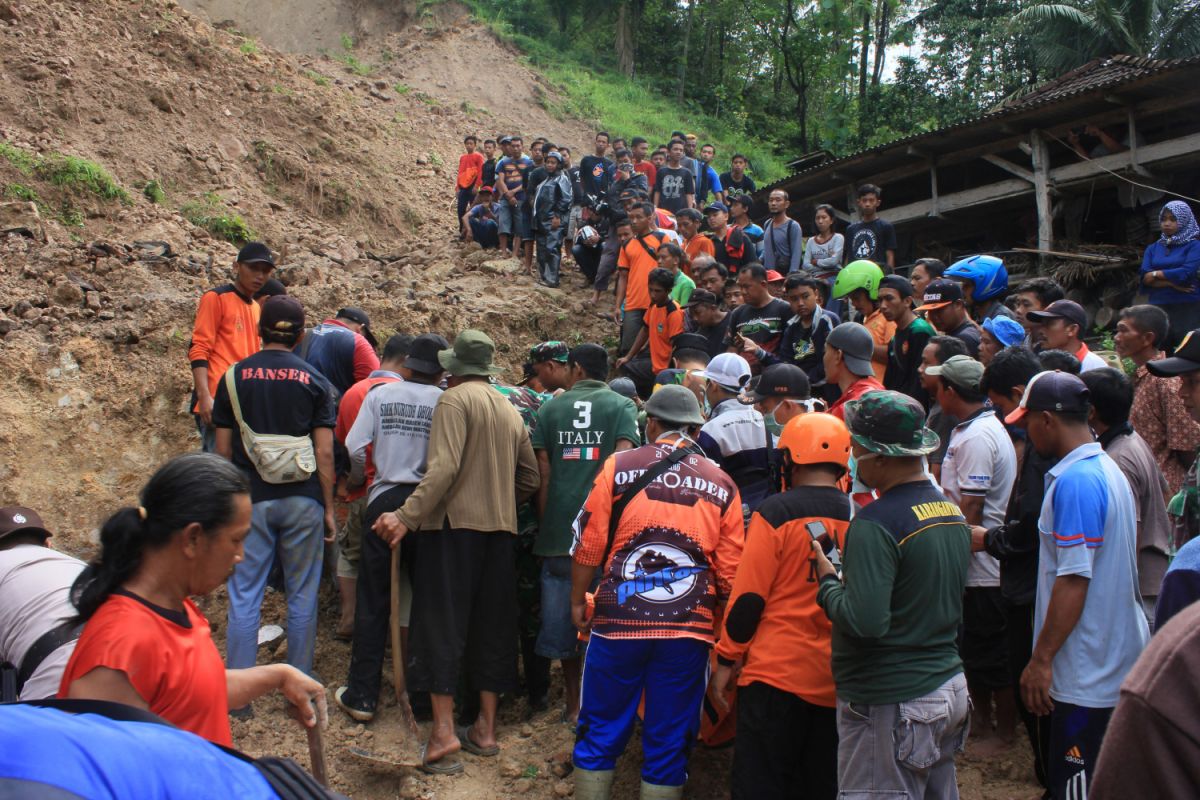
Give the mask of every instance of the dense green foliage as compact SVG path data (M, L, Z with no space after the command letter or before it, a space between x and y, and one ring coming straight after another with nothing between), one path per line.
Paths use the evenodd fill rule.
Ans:
M964 120L1057 74L1095 58L1120 53L1172 58L1200 52L1200 0L723 0L618 0L606 4L579 0L473 0L476 14L513 42L563 90L562 110L596 120L617 135L642 134L655 141L672 129L684 127L716 142L726 157L734 149L747 151L759 182L780 177L788 160L820 149L840 154ZM908 44L915 56L898 56Z

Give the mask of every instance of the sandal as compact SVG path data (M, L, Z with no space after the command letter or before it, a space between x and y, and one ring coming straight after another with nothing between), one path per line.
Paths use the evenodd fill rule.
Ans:
M461 761L457 760L448 760L449 756L430 762L425 759L427 749L427 745L422 745L420 753L421 764L417 768L422 772L433 775L456 775L464 772L464 767Z
M456 733L461 743L462 749L477 756L484 757L492 757L498 755L500 748L497 744L486 747L476 744L470 737L470 727L462 726L457 729Z

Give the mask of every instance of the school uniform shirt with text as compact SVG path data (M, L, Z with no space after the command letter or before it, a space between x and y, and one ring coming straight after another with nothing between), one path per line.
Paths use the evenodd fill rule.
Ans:
M673 301L669 299L664 306L651 305L645 312L643 322L648 334L648 347L654 372L657 373L669 367L672 351L672 340L684 331L684 322L685 312Z
M744 530L741 499L734 481L701 453L688 455L631 499L618 522L608 562L602 565L613 504L636 479L674 449L671 444L657 443L613 454L605 462L575 523L572 555L576 564L601 568L601 581L596 591L592 635L618 639L693 638L712 644L714 637L714 610L718 600L728 597L742 553Z
M426 472L429 441L434 409L443 391L437 386L402 380L377 385L367 393L356 419L347 435L345 444L353 467L352 474L357 478L369 447L374 460L375 474L368 494L371 502L395 486L419 484Z
M336 423L336 397L326 379L310 365L290 351L273 349L262 351L234 365L234 381L244 421L256 434L279 434L299 437L310 436L315 428L334 428ZM232 429L232 462L249 476L252 502L299 496L307 496L323 504L323 497L318 475L314 472L307 480L295 483L273 484L263 481L245 451L229 393L223 375L215 399L212 418L214 427Z

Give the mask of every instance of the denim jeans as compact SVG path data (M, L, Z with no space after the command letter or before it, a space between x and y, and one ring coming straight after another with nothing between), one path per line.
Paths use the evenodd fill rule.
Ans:
M541 600L541 624L535 648L536 655L555 660L578 658L582 655L583 649L571 617L571 596L573 559L569 556L552 556L543 558L540 578Z
M227 582L229 598L227 644L227 666L230 670L255 666L261 606L269 573L277 550L282 564L288 605L287 622L288 663L306 673L311 673L316 635L318 591L324 554L323 530L324 510L320 503L309 497L296 496L262 501L253 504L251 531L244 544L244 556Z
M871 796L922 799L955 800L958 796L954 758L964 747L968 733L970 704L965 676L960 672L927 695L898 703L870 705L837 700L838 754L838 785L840 797L853 798Z

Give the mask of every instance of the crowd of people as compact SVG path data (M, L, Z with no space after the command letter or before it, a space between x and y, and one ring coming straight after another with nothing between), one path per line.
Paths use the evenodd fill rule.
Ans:
M811 225L790 218L787 193L771 191L767 221L751 222L753 182L740 154L718 175L713 147L681 133L660 149L599 135L576 169L565 146L513 136L466 142L455 198L462 236L522 257L548 286L559 285L564 249L600 300L610 297L619 345L534 343L519 382L504 382L488 333L413 331L378 341L365 311L349 306L318 322L275 278L271 248L251 242L238 255L231 282L201 296L189 354L201 451L171 459L100 530L100 552L87 564L46 547L50 534L33 508L0 508L0 652L8 697L130 705L218 745L232 745L229 715L250 716L252 699L278 689L307 727L322 724L326 691L313 672L322 573L334 574L342 604L334 635L350 642L350 658L332 699L354 721L370 724L380 707L389 627L405 667L397 698L432 720L420 756L425 772L462 773L461 750L484 759L501 753L497 711L506 698L574 726L574 797L608 799L618 761L640 721L643 799L681 798L696 744L733 747L733 798L957 797L955 758L968 744L989 755L1016 747L1021 723L1046 798L1188 797L1200 783L1191 667L1200 662L1200 472L1200 331L1182 297L1200 297L1200 233L1186 203L1167 202L1140 274L1150 301L1120 310L1111 353L1089 348L1088 312L1045 276L1011 284L1004 261L988 254L897 267L895 231L880 215L881 188L858 187L859 220L839 233L833 208L819 206ZM287 663L257 666L261 606L269 586L287 599ZM194 601L224 583L228 596L224 661ZM31 722L23 708L19 721L71 741L87 739L58 709ZM36 768L0 755L1 777L37 778ZM550 710L551 664L561 663L563 705Z

